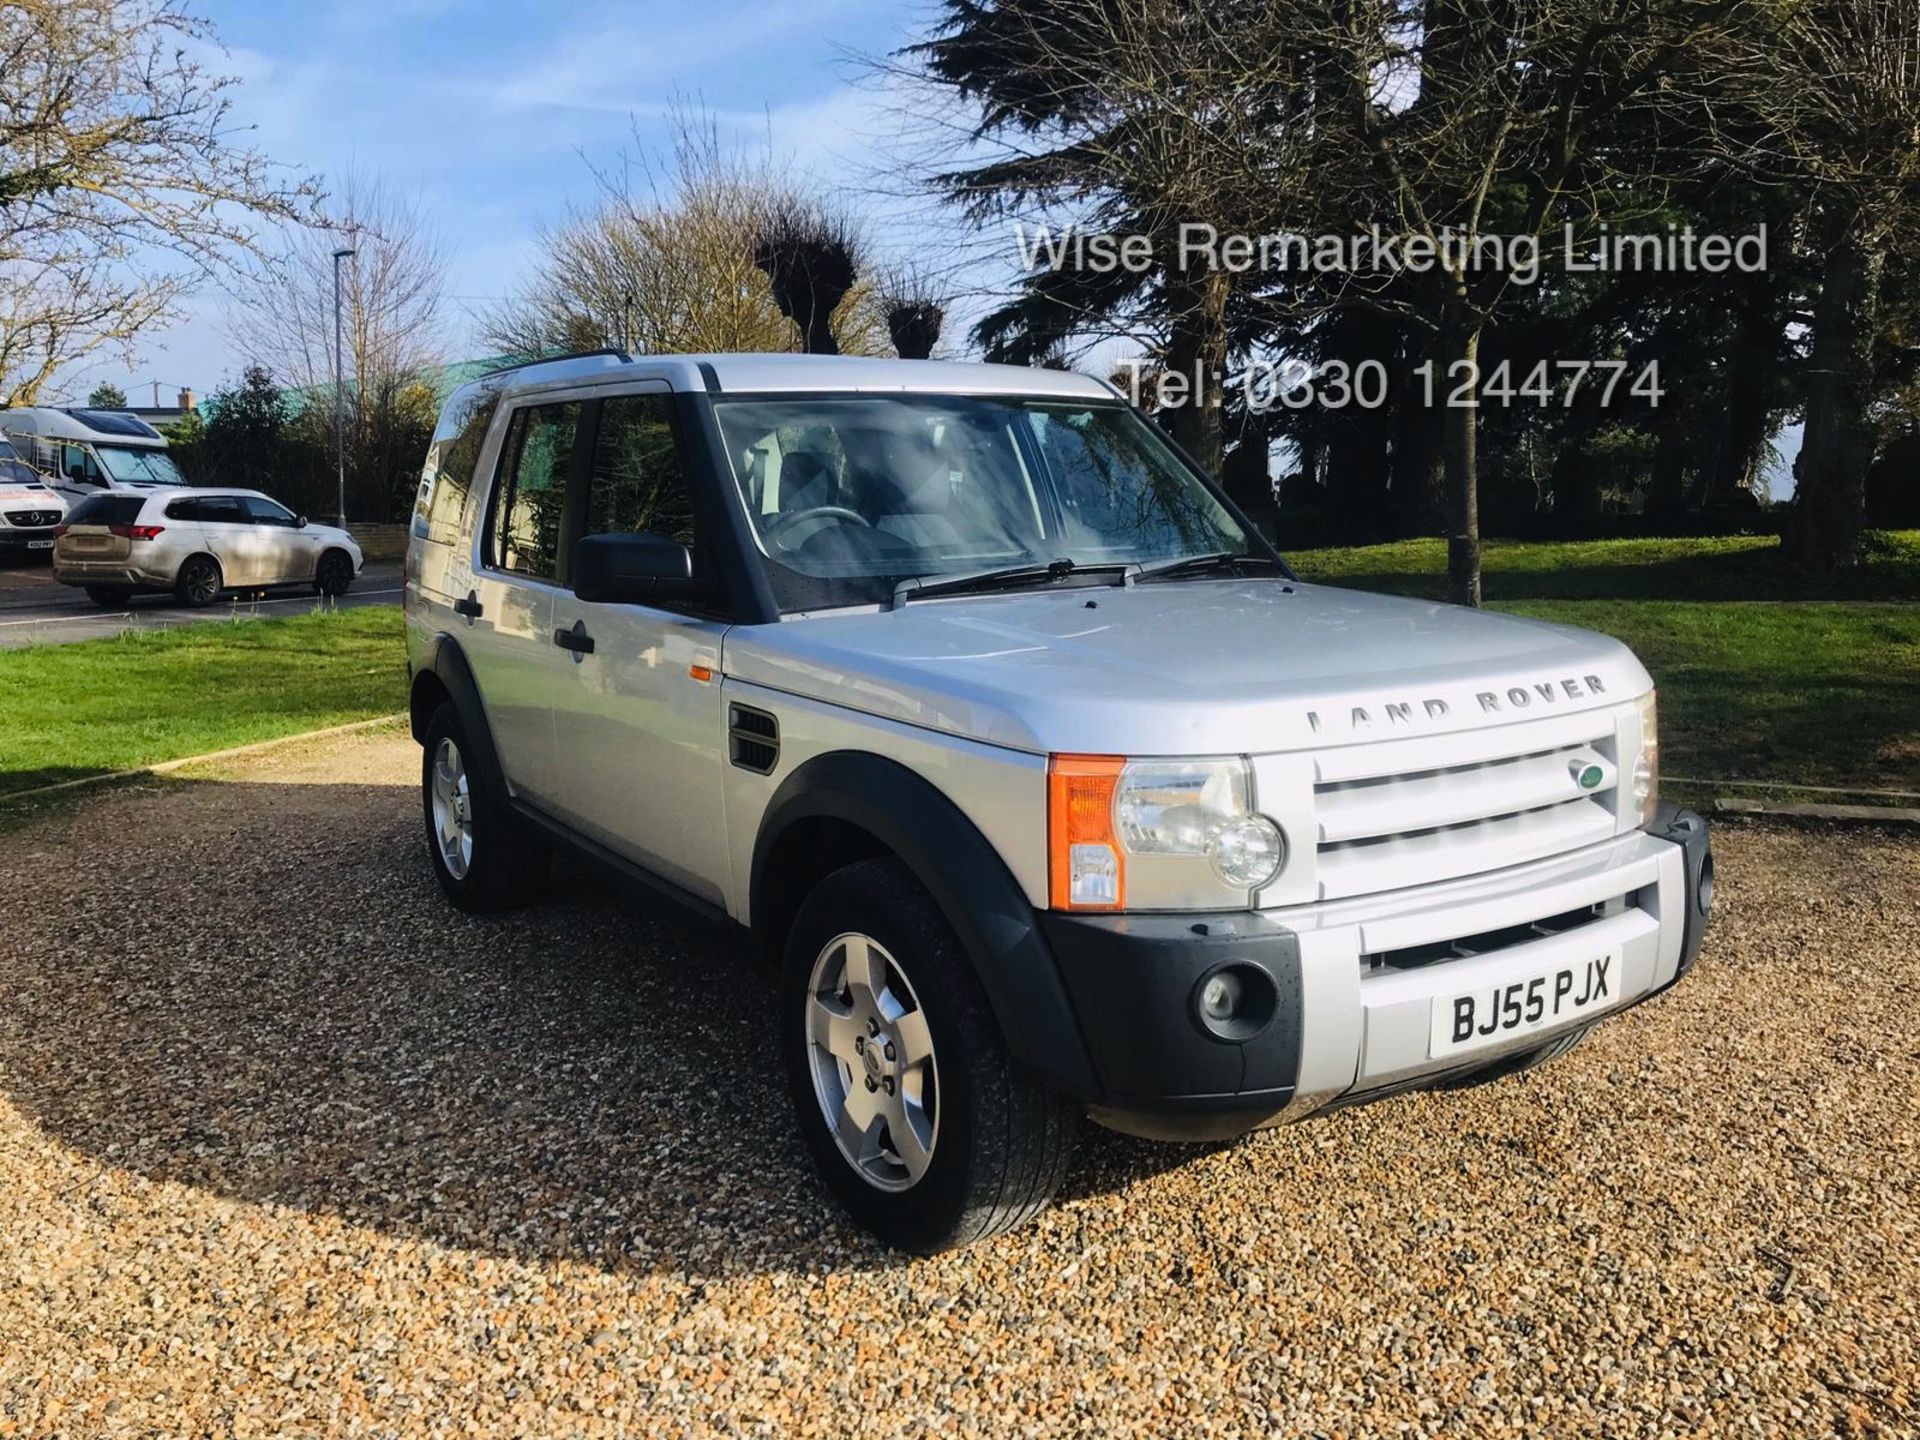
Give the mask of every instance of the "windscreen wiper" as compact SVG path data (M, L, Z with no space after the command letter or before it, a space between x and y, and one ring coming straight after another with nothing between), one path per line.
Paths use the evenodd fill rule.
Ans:
M938 577L912 577L897 584L894 589L890 608L899 608L906 600L949 594L982 593L1015 588L1035 582L1051 583L1068 577L1110 571L1122 579L1129 567L1123 563L1078 564L1070 559L1063 558L1040 564L1022 564Z
M1267 556L1245 552L1219 551L1173 558L1141 566L1132 570L1128 577L1130 583L1150 579L1200 573L1217 570L1232 570L1244 565L1278 570L1278 562Z

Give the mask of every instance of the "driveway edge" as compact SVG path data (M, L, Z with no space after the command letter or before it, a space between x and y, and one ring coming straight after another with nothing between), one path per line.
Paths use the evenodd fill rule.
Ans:
M293 743L354 733L407 719L405 712L396 712L366 719L287 735L195 755L162 761L148 765L60 782L50 785L0 795L0 807L16 802L148 775L166 774L192 765L248 755Z

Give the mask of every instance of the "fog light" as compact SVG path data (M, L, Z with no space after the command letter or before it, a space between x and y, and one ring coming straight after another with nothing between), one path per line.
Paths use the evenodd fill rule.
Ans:
M1213 975L1203 982L1200 1003L1203 1014L1210 1020L1224 1022L1232 1019L1243 997L1243 987L1239 979L1230 972L1223 971Z
M1236 962L1219 967L1205 975L1194 988L1192 1002L1194 1017L1201 1028L1214 1039L1231 1043L1248 1041L1266 1027L1276 1013L1278 998L1275 982L1261 966Z

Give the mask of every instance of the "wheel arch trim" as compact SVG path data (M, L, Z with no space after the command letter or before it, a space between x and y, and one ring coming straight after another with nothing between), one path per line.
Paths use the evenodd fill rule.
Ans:
M505 775L472 669L457 639L443 631L433 637L415 671L409 696L410 726L415 741L423 744L432 709L418 703L428 681L437 682L458 712L474 753L466 761L478 772L479 778L503 803L508 797Z
M749 884L749 913L756 933L765 944L771 884L770 863L786 834L803 822L826 819L851 825L870 835L914 872L962 942L1014 1058L1044 1081L1075 1096L1095 1095L1099 1088L1071 999L1027 897L990 841L943 791L905 764L865 751L831 751L812 757L785 777L765 810L754 845Z

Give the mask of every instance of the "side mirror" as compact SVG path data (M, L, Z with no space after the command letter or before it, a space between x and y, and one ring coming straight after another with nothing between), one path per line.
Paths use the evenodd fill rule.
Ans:
M295 528L300 529L307 528L309 522L308 518L303 514L295 517L294 524Z
M572 590L581 601L600 603L656 603L687 598L694 590L691 552L683 543L656 534L644 532L593 535L582 538L573 550Z

